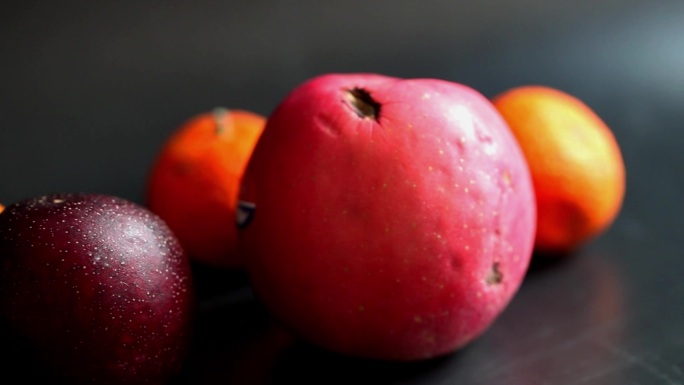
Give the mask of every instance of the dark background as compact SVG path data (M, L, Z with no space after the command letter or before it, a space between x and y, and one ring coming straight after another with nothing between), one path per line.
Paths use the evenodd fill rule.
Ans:
M268 115L285 94L305 79L326 72L376 72L402 77L436 77L464 83L490 97L517 84L544 84L562 89L584 100L609 124L621 146L627 169L627 192L621 215L607 232L563 262L534 265L512 304L482 338L455 354L432 361L409 364L376 363L337 356L300 343L278 330L251 294L243 275L197 267L201 305L197 343L180 383L204 384L223 383L248 384L272 383L477 384L579 384L662 385L684 384L684 258L682 254L684 102L684 1L544 1L540 0L422 1L202 1L135 2L3 1L0 5L0 202L7 204L25 197L52 192L97 192L113 194L142 203L146 175L157 150L170 133L190 116L221 106L246 109Z

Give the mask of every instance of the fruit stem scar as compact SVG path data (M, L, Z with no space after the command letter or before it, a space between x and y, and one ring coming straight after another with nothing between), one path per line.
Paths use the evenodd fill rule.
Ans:
M369 118L379 122L380 107L382 106L378 102L373 99L368 91L362 88L356 87L357 88L347 89L345 95L347 100L356 113L361 118Z
M224 132L226 128L225 121L226 118L230 112L227 108L221 107L216 107L212 112L214 118L215 126L215 134L219 135Z
M503 274L500 272L499 267L499 262L494 262L490 270L486 279L486 282L488 285L499 284L502 282L503 278Z

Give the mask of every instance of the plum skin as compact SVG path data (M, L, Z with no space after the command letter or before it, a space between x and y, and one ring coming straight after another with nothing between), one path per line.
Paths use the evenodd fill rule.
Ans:
M177 240L163 221L143 207L121 198L100 194L53 194L28 199L9 205L0 216L0 256L2 263L0 274L0 316L48 369L69 382L108 384L162 384L177 374L182 366L191 339L194 299L189 261Z
M323 348L350 355L376 359L403 361L433 358L463 347L485 331L509 303L521 283L529 263L536 224L534 194L527 164L505 122L486 98L468 86L436 79L400 79L372 74L327 74L309 80L291 92L271 115L243 177L240 200L255 208L249 222L240 232L240 245L255 293L279 319L301 337ZM358 104L358 98L372 98Z

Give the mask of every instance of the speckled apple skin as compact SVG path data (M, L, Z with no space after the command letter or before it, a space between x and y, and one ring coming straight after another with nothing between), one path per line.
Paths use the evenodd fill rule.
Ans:
M426 359L454 351L481 335L506 307L522 283L531 255L536 223L536 210L530 174L520 148L500 115L482 94L464 85L437 79L400 79L373 74L329 74L313 78L294 89L274 111L250 161L242 183L241 201L255 203L253 216L240 232L240 243L255 292L276 317L303 338L326 349L358 357L404 361ZM380 105L377 119L359 115L348 100L348 89L363 89Z
M10 205L0 216L0 316L45 366L69 383L118 384L163 384L179 372L190 340L194 297L189 263L181 247L164 222L145 208L117 197L93 194L57 194L32 198Z

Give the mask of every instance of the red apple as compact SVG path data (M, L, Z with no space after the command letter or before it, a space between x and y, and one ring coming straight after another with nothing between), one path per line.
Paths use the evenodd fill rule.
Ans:
M241 186L240 207L237 217L241 243L254 292L273 314L298 335L318 346L348 355L387 360L417 360L438 356L459 349L483 333L505 308L521 284L530 259L536 223L536 210L530 174L520 148L500 115L483 95L464 85L437 79L401 79L372 74L328 74L311 79L290 92L271 116L251 158Z
M162 384L178 373L184 360L190 337L194 300L189 262L177 240L163 221L143 207L117 197L92 194L57 194L32 198L9 205L0 216L0 317L26 348L57 376L71 383L116 384Z

